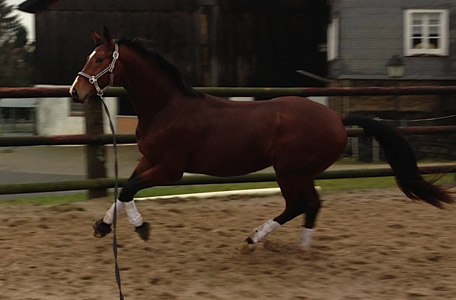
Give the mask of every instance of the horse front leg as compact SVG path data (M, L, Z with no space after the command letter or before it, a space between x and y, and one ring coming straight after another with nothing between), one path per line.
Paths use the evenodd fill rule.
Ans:
M148 222L144 222L142 216L138 210L135 202L133 198L136 193L140 190L155 185L151 182L144 180L146 175L143 173L136 176L132 176L127 182L121 192L117 201L117 203L120 203L124 205L126 212L128 221L135 227L135 232L145 241L149 240L150 230L150 225Z
M144 221L136 206L136 204L133 198L137 191L144 188L140 183L142 181L137 179L139 176L136 170L125 185L120 194L118 199L111 206L107 211L102 219L98 220L93 224L94 234L95 237L100 238L104 237L112 231L111 226L113 222L115 211L116 211L117 218L125 207L128 221L135 227L135 230L144 241L149 239L150 224Z
M153 168L144 156L131 176L123 188L116 202L117 208L117 215L119 215L122 209L125 208L128 220L135 228L135 230L143 240L149 240L150 224L144 221L136 206L133 196L140 190L158 185L164 183L179 180L182 176L183 172L175 172L171 173L163 170L173 169L162 166L153 166ZM95 237L102 237L111 232L111 226L114 214L114 204L113 204L102 219L95 222L93 226Z
M118 218L124 206L125 206L124 203L117 199L115 204L114 202L106 213L102 219L96 221L93 225L94 233L93 232L94 237L98 238L102 238L108 234L112 231L111 226L114 216L114 212L116 211L117 218Z

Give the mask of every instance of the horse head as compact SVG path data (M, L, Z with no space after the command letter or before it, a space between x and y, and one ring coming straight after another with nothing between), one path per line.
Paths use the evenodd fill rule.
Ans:
M92 31L92 37L95 44L95 49L89 56L81 72L79 72L70 89L70 93L72 96L74 102L82 103L89 99L92 96L97 95L102 96L106 88L114 84L114 77L119 77L118 70L114 70L115 65L119 54L116 43L112 39L108 29L104 27L103 37Z

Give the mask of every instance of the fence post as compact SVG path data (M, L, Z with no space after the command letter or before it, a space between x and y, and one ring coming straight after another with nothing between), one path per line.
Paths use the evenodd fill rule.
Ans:
M87 144L86 149L87 179L106 178L107 173L105 164L106 158L106 149L104 145L95 145ZM101 100L97 97L91 97L85 107L85 116L86 134L103 134L103 114ZM98 198L107 196L107 190L103 188L91 189L88 192L89 199Z

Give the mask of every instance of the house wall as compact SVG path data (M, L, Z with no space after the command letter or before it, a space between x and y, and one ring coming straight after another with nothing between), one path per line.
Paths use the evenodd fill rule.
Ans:
M405 75L402 79L425 80L441 80L456 79L456 3L452 0L387 0L383 1L371 0L333 0L331 8L331 17L339 16L339 58L328 63L328 69L329 77L336 79L387 79L386 64L391 57L398 54L404 56L403 42L404 34L404 9L448 9L450 22L449 41L449 55L441 57L405 57Z
M37 115L36 121L37 127L37 134L46 136L49 135L61 135L84 134L86 133L85 128L85 119L83 114L71 114L71 98L39 98L37 101L37 109L36 107ZM117 116L117 98L109 97L104 98L112 116ZM108 134L111 133L108 120L103 114L104 132ZM113 120L115 126L116 122Z

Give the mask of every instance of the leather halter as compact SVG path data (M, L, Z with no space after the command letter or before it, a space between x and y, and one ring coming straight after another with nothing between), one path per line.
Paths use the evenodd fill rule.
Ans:
M113 52L112 56L112 60L108 67L107 67L96 75L90 75L82 71L81 71L77 74L79 75L86 78L95 88L99 97L102 97L106 89L114 85L114 75L113 71L117 60L119 57L118 45L116 41L115 45L115 49ZM100 78L108 72L110 73L110 83L106 86L104 88L100 88L98 83L98 79Z

